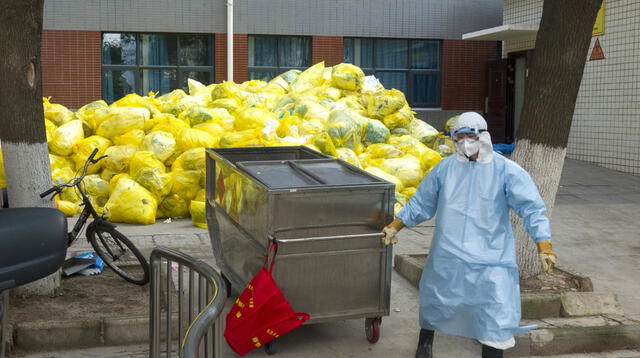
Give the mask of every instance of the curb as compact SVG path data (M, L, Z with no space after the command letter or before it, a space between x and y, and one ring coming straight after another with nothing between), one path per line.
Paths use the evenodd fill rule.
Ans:
M106 318L90 320L66 321L47 321L18 323L13 326L14 340L13 350L18 349L31 352L72 349L87 347L112 346L140 344L147 344L149 340L149 317L134 317L132 318Z
M521 301L522 319L537 319L549 317L571 317L604 314L622 314L614 294L592 292L593 286L589 278L574 271L562 267L557 269L569 275L575 280L580 292L561 292L521 293ZM418 288L427 253L418 254L397 254L394 258L394 268L399 274L410 282L414 287Z

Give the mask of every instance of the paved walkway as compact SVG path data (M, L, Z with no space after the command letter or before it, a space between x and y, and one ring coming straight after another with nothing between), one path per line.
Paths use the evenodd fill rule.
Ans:
M596 290L617 292L626 312L640 319L640 264L640 178L597 167L583 162L567 160L552 219L554 243L561 264L586 274L592 278ZM415 288L394 272L392 283L391 316L383 318L382 337L377 344L371 345L364 339L364 325L362 319L307 326L281 338L278 357L412 357L417 341L418 294ZM206 231L193 227L187 220L169 224L161 223L145 227L121 225L120 230L130 236L137 245L148 251L156 245L161 244L210 259L211 251ZM438 335L435 342L435 354L439 357L479 357L480 347L475 341L457 337ZM425 252L428 248L433 230L433 222L428 222L412 230L403 230L394 253ZM140 357L140 347L119 347L107 352L81 354L77 355L63 352L29 357L115 357ZM258 350L247 357L266 356L263 351ZM624 357L640 356L631 354Z

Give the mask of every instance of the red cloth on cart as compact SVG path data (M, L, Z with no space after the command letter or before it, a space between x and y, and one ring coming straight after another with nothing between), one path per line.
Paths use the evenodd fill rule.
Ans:
M246 287L232 308L226 318L225 338L230 347L241 356L297 328L311 317L305 313L295 313L271 276L274 265L277 248L277 244L272 244L268 250L267 259L264 266ZM267 261L273 252L273 259L267 270Z

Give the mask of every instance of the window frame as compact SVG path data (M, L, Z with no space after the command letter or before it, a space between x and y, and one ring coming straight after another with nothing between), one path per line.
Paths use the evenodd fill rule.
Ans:
M143 84L142 81L142 70L176 70L176 82L178 85L177 89L183 89L182 84L183 77L185 72L193 71L202 72L209 72L209 83L214 83L215 73L214 36L208 33L178 33L156 32L103 31L101 34L101 81L104 82L105 75L105 71L133 71L135 92L139 95L147 95L142 93ZM142 35L176 35L176 47L177 51L176 65L141 65L141 54L142 48L140 39ZM102 45L105 34L130 34L135 36L136 50L136 65L124 65L104 64L102 56ZM205 35L208 39L208 55L211 65L200 66L186 65L180 65L180 49L181 51L180 41L181 37L186 35ZM101 90L102 98L105 98L105 85L103 82ZM116 102L119 98L114 100Z
M408 102L412 107L431 108L441 108L442 80L442 62L443 58L442 49L442 40L432 39L417 39L413 38L409 39L399 38L344 37L343 41L348 39L351 40L372 40L372 57L371 61L373 67L360 67L367 75L371 74L375 75L378 72L387 72L406 73L407 85L407 93L405 93ZM407 42L407 68L385 68L377 67L378 40L402 40ZM413 52L412 45L415 42L421 42L424 41L434 42L438 44L438 69L411 69L411 56ZM438 90L436 102L432 103L426 102L415 102L412 100L414 92L414 76L423 74L437 75L437 86ZM343 59L346 63L347 59L344 56L344 45L343 47Z
M290 70L294 69L303 71L311 66L312 58L312 40L311 36L298 35L273 35L256 34L252 35L248 35L248 43L250 43L252 37L276 37L276 46L275 50L276 56L276 66L250 66L251 53L249 53L249 47L248 49L247 72L247 79L252 80L251 75L252 72L272 72L276 73L276 76ZM299 67L285 66L281 66L280 52L281 40L285 38L304 38L308 39L309 58L308 65Z

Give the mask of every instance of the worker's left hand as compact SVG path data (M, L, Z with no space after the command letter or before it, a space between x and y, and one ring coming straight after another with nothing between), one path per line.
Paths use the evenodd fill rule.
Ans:
M396 244L398 241L396 236L398 232L395 228L388 226L383 229L384 236L382 239L382 244L386 246L390 244Z
M553 250L552 251L552 246L551 241L541 241L537 243L538 252L544 271L549 274L552 273L554 267L556 263L557 257Z

